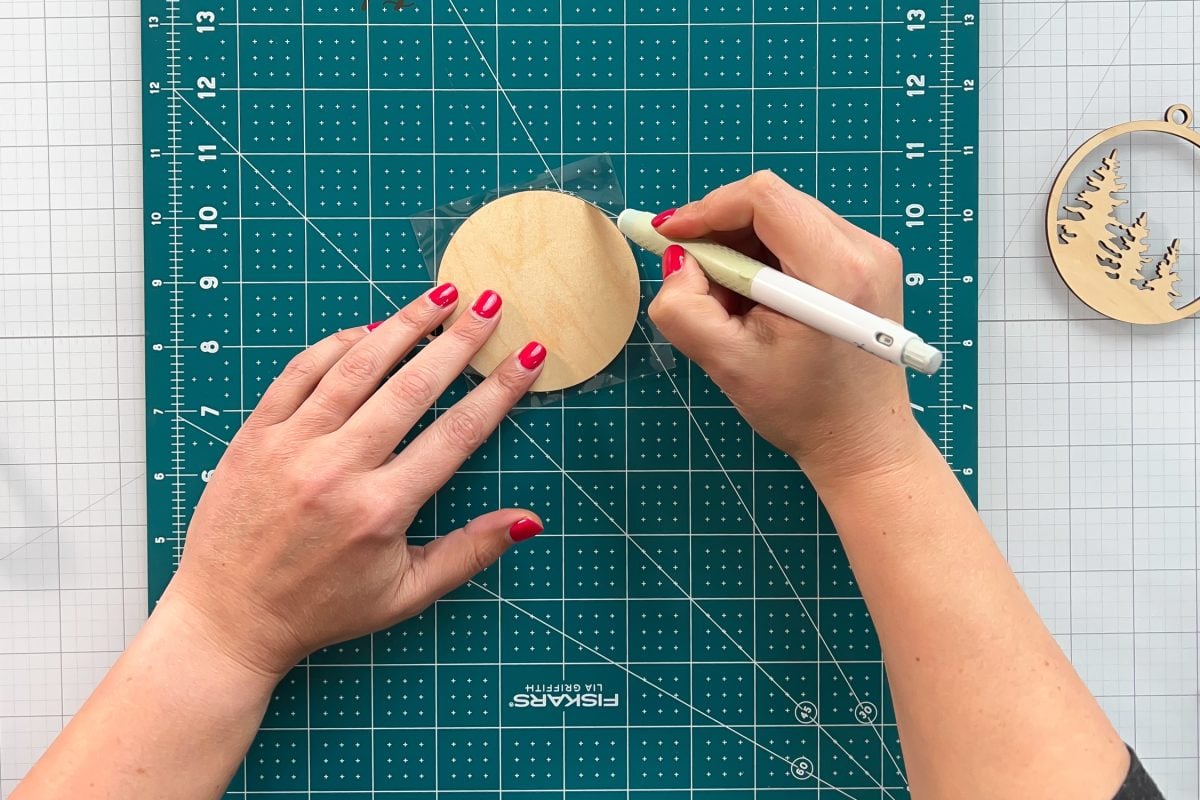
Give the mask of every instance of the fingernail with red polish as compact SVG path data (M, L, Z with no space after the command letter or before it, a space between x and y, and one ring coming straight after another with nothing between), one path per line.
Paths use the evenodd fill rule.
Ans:
M485 319L492 319L499 311L502 304L502 300L499 294L492 290L486 290L479 297L472 306L472 311L477 315Z
M384 323L382 321L379 321L368 324L365 329L370 332L374 330Z
M531 371L539 367L544 361L547 355L547 349L537 341L531 341L518 353L518 361L525 369Z
M656 228L663 224L665 221L669 219L677 212L677 208L670 208L656 215L651 221L652 227Z
M511 526L509 531L510 537L513 542L519 542L527 540L535 536L544 530L543 526L538 522L531 518L521 518Z
M429 300L437 306L444 308L454 304L458 298L458 292L455 286L450 283L443 283L429 292L428 296Z
M663 279L682 269L684 250L680 245L672 244L666 248L663 254Z

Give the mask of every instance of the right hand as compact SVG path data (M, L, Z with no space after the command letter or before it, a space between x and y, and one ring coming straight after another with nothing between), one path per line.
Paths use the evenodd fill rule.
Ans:
M664 283L649 309L650 317L669 340L710 375L759 434L795 458L813 480L888 468L907 453L919 429L911 413L903 369L712 284L693 259L676 247L664 255ZM657 228L663 235L677 239L709 238L732 246L797 278L884 317L903 322L901 258L894 246L860 229L770 172L758 172L680 208Z

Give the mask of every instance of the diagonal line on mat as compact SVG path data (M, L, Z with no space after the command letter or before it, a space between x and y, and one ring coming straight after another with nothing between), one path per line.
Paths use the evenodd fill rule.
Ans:
M1128 44L1135 26L1142 16L1148 3L1143 2L1137 14L1129 24L1129 29L1121 43L1115 50L1113 58L1097 80L1095 89L1082 111L1074 126L1069 131L1064 144L1052 162L1056 165L1070 147L1070 137L1080 129L1083 118L1105 84L1108 74ZM1053 181L1057 173L1053 173L1042 183L1041 187L1015 227L1013 236L1009 239L1000 255L994 258L994 265L981 284L979 291L980 296L987 290L995 275L1003 265L1005 257L1019 236L1025 222ZM1052 197L1051 201L1057 203L1060 199Z
M752 511L695 416L657 349L652 346L652 350L663 368L663 373L671 384L696 431L700 434L713 459L721 471L740 504L746 512L755 532L763 542L785 581L817 635L819 642L825 649L851 694L858 703L863 702L853 687L849 679L820 630L818 622L809 611L806 604L792 583L782 563L756 520ZM877 735L883 748L900 776L907 782L906 776L895 756L888 747L882 736L882 727L871 723L863 723L869 725ZM649 342L651 338L639 319L636 323Z
M653 558L607 511L590 493L531 436L511 415L505 415L507 419L549 460L551 464L581 492L609 521L619 531L642 552L645 557L667 578L694 607L698 610L747 657L751 665L763 673L770 681L776 685L789 701L795 704L795 700L785 688L781 686L767 670L745 651L732 635L727 632L696 600L679 585L666 569ZM398 310L399 306L384 292L377 285L369 275L365 272L343 251L337 247L321 229L287 198L285 194L250 161L245 155L189 102L175 89L180 98L215 134L220 137L235 155L252 170L256 173L263 182L280 196L301 218L308 225L323 239L330 244L353 269L367 282L368 286L376 290ZM862 766L830 732L818 722L815 724L818 730L825 734L831 741L883 791L887 793L881 782L875 779L868 769ZM832 652L820 632L816 622L803 606L803 601L800 601L803 608L818 636L818 640L822 642L832 657ZM835 659L834 663L856 700L861 702L851 686L840 666ZM782 565L776 557L776 562L784 576L785 581L792 586L789 578L783 570ZM767 544L768 550L774 554L764 535L762 540ZM756 531L762 536L761 531L754 522ZM889 755L895 765L895 759L888 750ZM793 591L799 600L798 592L792 587ZM753 517L747 508L748 513L753 523ZM656 357L663 363L656 350ZM736 494L737 489L733 487ZM742 505L746 507L743 500ZM881 742L882 737L879 733Z
M547 172L561 191L562 186L537 144L534 138L502 84L497 73L490 63L458 8L454 0L447 0L451 8L495 83L498 90L508 104L514 116L532 145L536 154L542 162Z
M532 619L541 623L564 638L581 647L658 691L665 696L677 701L685 707L711 721L773 757L782 761L790 766L793 761L760 744L755 740L693 705L642 675L584 643L509 599L501 596L492 590L472 580L470 584ZM844 796L854 800L854 796L821 778L814 772L810 775L820 784ZM887 789L879 784L878 788L886 793Z
M175 95L211 130L226 144L232 154L245 164L297 214L299 218L319 236L349 265L367 282L369 287L378 292L397 310L401 307L333 241L264 174L242 152L177 89L172 89Z
M176 415L174 418L192 427L224 445L229 446L230 442L219 437L202 427L194 423L180 415Z

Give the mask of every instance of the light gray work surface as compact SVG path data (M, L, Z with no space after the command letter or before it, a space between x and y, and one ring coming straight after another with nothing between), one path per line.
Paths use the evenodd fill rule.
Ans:
M1197 488L1196 320L1151 331L1097 318L1069 295L1044 257L1043 208L1054 171L1089 134L1123 120L1155 117L1174 102L1197 102L1196 2L985 0L982 15L981 266L981 505L985 518L1050 627L1121 730L1171 797L1200 797L1200 719L1197 712ZM145 610L140 136L137 2L0 1L0 476L0 794L6 795L82 701L138 628ZM1159 203L1156 220L1193 250L1200 241L1192 154L1139 139L1127 160L1134 207ZM1196 292L1195 262L1186 255L1184 294Z

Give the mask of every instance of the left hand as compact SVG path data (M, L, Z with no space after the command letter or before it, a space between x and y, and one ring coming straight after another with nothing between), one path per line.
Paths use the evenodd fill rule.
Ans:
M531 345L511 358L396 455L393 450L491 335L499 321L499 298L475 305L388 379L397 362L449 317L458 293L438 286L374 329L343 330L297 355L267 391L222 458L192 517L179 570L159 604L226 656L268 676L280 676L300 659L320 647L380 629L414 615L494 562L514 542L541 532L541 522L529 511L509 509L489 513L422 547L408 545L404 533L422 506L479 447L538 376L546 350Z

